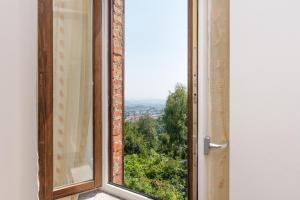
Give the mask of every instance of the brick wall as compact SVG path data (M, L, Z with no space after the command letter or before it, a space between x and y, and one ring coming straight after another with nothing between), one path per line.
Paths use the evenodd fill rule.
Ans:
M112 182L118 184L123 184L123 83L124 47L123 27L124 23L124 7L123 0L112 0L112 20L111 18L112 26L112 58L111 74L112 78L111 83L112 100L111 104L112 118L112 166L113 167L112 176Z

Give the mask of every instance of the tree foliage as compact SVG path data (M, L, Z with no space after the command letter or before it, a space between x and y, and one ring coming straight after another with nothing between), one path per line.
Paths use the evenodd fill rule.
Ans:
M182 200L187 199L187 152L187 99L186 88L178 83L174 92L170 92L162 116L158 119L154 119L149 116L143 116L137 121L129 121L125 123L125 139L124 176L124 182L125 186L136 191L150 195L163 200Z
M174 155L171 156L175 157L186 158L187 138L187 94L186 89L183 85L177 84L174 93L169 94L162 118L165 126L165 130L169 137L169 145L168 151Z

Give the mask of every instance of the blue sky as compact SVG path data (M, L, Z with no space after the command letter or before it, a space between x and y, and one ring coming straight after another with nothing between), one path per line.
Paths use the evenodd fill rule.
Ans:
M169 90L173 90L176 83L180 82L186 85L187 81L187 0L126 0L125 7L125 98L129 100L146 99L166 99Z

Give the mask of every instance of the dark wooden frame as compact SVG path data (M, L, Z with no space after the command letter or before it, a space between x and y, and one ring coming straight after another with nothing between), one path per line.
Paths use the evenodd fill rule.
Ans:
M198 59L195 64L194 58L198 56L198 52L194 50L194 38L198 38L198 34L197 36L194 35L198 27L194 27L195 20L197 21L194 16L197 15L198 17L198 9L199 8L195 9L196 4L194 0L187 0L188 4L188 59L188 125L188 175L188 200L198 200L198 193L197 186L198 182L197 157L197 141L198 143L197 131L198 131L194 124L197 123L198 125L198 120L196 116L195 118L194 112L198 112L197 100L198 96L197 87L198 89L198 70L195 70L195 65L198 65ZM113 13L113 0L109 0L108 13L109 11L109 47L108 51L109 57L109 96L110 94L109 103L109 150L109 181L112 181L113 172L112 145L111 147L112 141L112 109L112 83L111 85L112 79L111 73L112 67L112 54L113 46L112 41ZM123 83L124 81L124 75L125 71L124 62L125 58L123 58ZM124 32L125 21L123 17L124 26L123 24L123 30ZM124 97L123 99L123 114L124 112ZM123 84L123 98L124 96L124 82ZM124 143L124 134L123 136L123 145ZM124 5L125 8L125 2ZM123 119L124 122L124 116Z
M39 187L39 200L52 200L64 197L100 187L101 186L102 176L102 83L101 85L102 76L102 11L101 13L102 5L101 0L93 0L93 72L94 86L93 91L94 129L94 178L93 180L71 185L54 190L53 187L53 0L38 0L38 139Z

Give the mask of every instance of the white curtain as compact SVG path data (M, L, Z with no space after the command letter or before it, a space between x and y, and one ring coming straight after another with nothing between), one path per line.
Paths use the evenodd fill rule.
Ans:
M93 75L92 24L92 0L53 0L53 51L54 89L53 93L54 97L53 109L54 131L54 188L80 182L93 179L93 82Z

